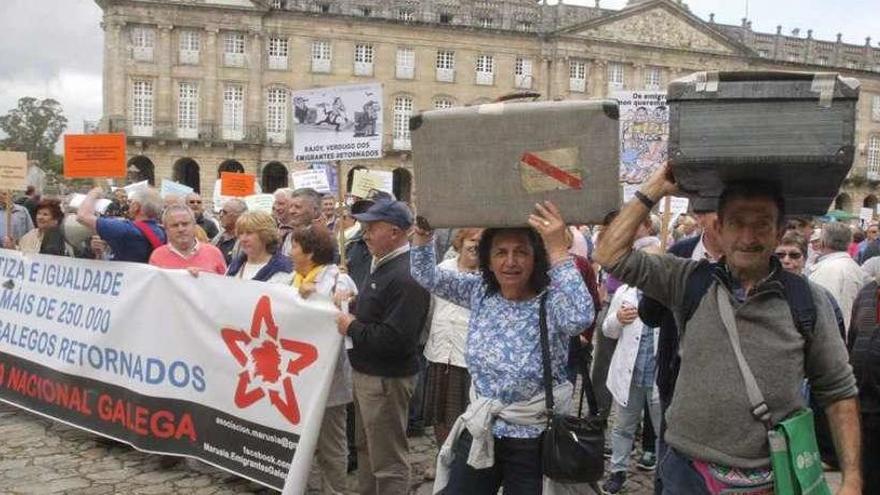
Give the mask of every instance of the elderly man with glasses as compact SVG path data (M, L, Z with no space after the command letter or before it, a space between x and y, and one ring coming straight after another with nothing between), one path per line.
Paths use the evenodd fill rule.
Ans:
M220 222L223 230L212 239L212 244L220 250L224 257L228 266L240 253L239 245L235 230L236 222L241 214L247 211L247 205L243 200L236 198L226 199L219 213Z

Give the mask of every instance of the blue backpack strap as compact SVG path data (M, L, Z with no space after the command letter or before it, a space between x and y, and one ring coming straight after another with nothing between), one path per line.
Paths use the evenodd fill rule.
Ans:
M798 331L804 338L808 345L811 342L813 337L817 318L817 310L812 291L806 278L801 275L794 274L783 270L779 273L779 277L783 285L785 297L790 309L793 321Z

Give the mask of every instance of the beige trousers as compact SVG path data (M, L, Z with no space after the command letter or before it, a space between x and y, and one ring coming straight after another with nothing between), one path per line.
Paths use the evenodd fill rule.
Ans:
M400 378L388 378L368 375L353 371L352 375L356 418L356 443L358 454L358 492L362 495L408 495L410 476L410 469L408 457L409 447L406 434L409 402L415 388L416 376Z
M326 408L324 414L316 449L316 460L321 471L322 495L342 495L348 491L346 474L348 454L346 431L346 405L339 405Z

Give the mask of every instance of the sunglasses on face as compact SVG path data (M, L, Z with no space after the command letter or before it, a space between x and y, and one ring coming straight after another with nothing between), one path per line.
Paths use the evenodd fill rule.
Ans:
M774 254L780 259L787 257L791 258L792 260L796 260L801 259L802 253L798 251L778 251Z
M189 203L187 204L202 204L202 201L196 200L191 200L187 202Z

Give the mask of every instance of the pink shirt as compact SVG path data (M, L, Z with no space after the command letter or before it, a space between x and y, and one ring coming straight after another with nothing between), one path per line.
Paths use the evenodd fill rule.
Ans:
M173 269L186 269L192 267L197 267L203 271L216 273L222 275L226 273L227 268L224 257L219 249L212 245L204 243L198 243L195 253L187 258L169 244L165 244L154 250L149 259L149 264L162 268Z

